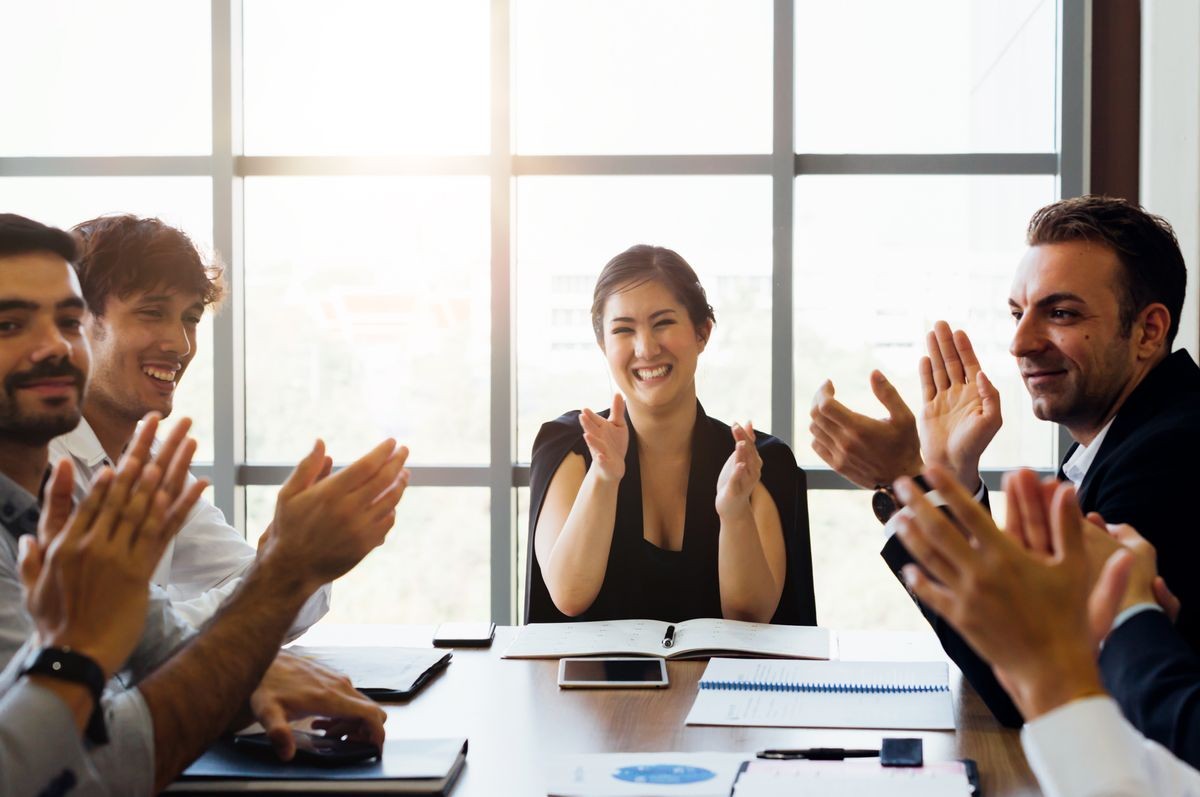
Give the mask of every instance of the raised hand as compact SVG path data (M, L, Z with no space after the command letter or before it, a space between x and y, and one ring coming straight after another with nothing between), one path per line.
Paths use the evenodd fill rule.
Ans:
M741 511L749 511L751 494L760 480L762 468L762 460L757 450L752 424L748 421L745 427L735 423L730 429L735 441L734 451L726 461L718 477L715 505L718 515L724 518Z
M979 458L1002 425L999 393L982 371L968 336L961 330L952 332L947 322L937 321L927 336L928 356L921 358L919 369L924 402L918 421L922 452L926 461L940 464L950 469L967 488L976 488L979 483Z
M19 568L27 609L35 621L42 644L69 647L93 658L109 677L123 664L140 637L145 618L149 580L169 543L207 484L200 480L185 491L181 487L196 444L192 439L172 450L167 470L155 462L145 466L134 456L125 456L116 471L103 468L79 508L71 509L73 469L68 459L57 464L45 491L45 510L37 538L28 535L22 539Z
M318 440L311 451L297 466L280 490L270 534L258 553L262 563L301 578L309 592L347 572L383 541L395 520L395 509L408 484L410 473L404 467L409 451L389 438L351 465L329 476L323 441Z
M1081 516L1072 485L1058 485L1048 506L1044 502L1045 492L1032 471L1010 481L1005 489L1026 493L1018 506L1035 510L1036 517L1023 517L1026 527L1043 523L1048 527L1051 553L1027 550L1015 536L998 530L988 514L944 468L931 466L925 477L946 501L954 520L927 500L909 479L898 481L896 491L912 512L899 516L899 537L919 565L906 566L903 573L914 594L959 630L970 645L987 660L1028 721L1070 700L1102 691L1095 655L1092 613L1104 614L1110 624L1130 574L1132 555L1120 550L1108 560L1094 588L1091 581L1083 537L1087 521Z
M871 488L890 484L899 477L918 475L922 467L921 451L917 428L913 415L897 391L880 371L871 373L871 388L890 415L883 419L873 419L850 410L837 400L832 382L828 380L821 385L814 397L810 413L813 450L839 474L862 487Z
M623 396L619 392L614 394L611 408L610 417L606 419L589 409L583 409L579 417L580 424L584 433L583 438L592 456L592 467L599 478L605 481L618 482L623 477L625 470L625 459L628 448L629 432L625 417L625 404Z

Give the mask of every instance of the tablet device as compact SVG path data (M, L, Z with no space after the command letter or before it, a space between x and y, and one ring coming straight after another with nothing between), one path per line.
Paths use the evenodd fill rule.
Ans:
M299 764L314 764L322 766L340 766L359 763L378 758L380 754L380 748L370 742L328 737L294 729L293 734L296 744L295 756L293 760ZM272 744L264 733L237 735L232 741L236 749L255 755L269 755L278 760Z
M560 660L558 682L559 688L661 688L669 685L665 660L658 658L634 657L609 657L605 658L564 658Z

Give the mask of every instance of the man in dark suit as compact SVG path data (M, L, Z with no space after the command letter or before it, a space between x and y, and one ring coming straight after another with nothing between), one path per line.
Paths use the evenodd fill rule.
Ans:
M1064 424L1076 442L1063 461L1059 476L1077 484L1082 511L1101 515L1106 522L1133 524L1159 551L1162 574L1180 598L1179 632L1192 646L1200 646L1200 579L1191 578L1200 550L1190 498L1195 468L1189 464L1200 446L1200 370L1185 351L1170 353L1183 303L1186 269L1174 235L1167 222L1123 201L1101 197L1084 197L1056 202L1035 214L1028 229L1029 248L1018 269L1009 302L1016 325L1011 348L1039 418ZM979 456L1000 426L999 397L980 369L965 335L940 322L930 336L930 356L921 362L925 404L917 421L880 373L872 381L892 417L879 422L854 413L835 401L831 384L822 385L813 406L814 449L839 472L863 486L889 485L896 477L920 473L922 461L944 465L987 501L978 473ZM1007 725L1020 725L1021 716L987 665L934 610L921 606L947 651L998 718ZM881 553L897 576L912 559L893 534ZM1121 701L1122 684L1105 683ZM886 504L891 493L883 488L875 504ZM1048 551L1048 539L1032 539L1032 544Z

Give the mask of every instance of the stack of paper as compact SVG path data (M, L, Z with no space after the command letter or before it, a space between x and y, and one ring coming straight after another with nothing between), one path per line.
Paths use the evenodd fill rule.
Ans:
M880 794L892 797L967 797L973 793L963 762L941 762L915 768L883 767L876 761L863 760L847 761L768 761L754 760L738 776L732 793L733 797L793 797L800 794L819 794L823 797L875 797Z

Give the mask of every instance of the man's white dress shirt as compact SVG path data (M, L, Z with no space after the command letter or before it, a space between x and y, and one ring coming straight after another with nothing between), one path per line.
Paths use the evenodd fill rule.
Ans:
M228 523L219 509L201 496L190 512L180 532L169 544L151 580L166 592L176 612L194 628L199 628L237 588L256 557L256 550ZM82 500L96 474L103 466L112 464L93 430L84 418L75 430L52 441L49 445L51 464L70 456L74 469L76 502ZM325 584L302 607L287 635L287 641L295 639L328 612L332 585ZM189 473L189 483L196 481Z
M1114 700L1106 696L1073 701L1027 723L1021 732L1023 749L1045 797L1200 797L1200 772L1180 760L1159 744L1145 738L1126 721Z

